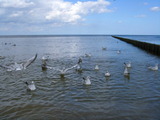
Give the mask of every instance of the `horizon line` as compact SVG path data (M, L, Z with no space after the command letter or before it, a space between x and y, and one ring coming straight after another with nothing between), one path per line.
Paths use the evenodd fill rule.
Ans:
M125 36L128 35L132 35L130 36L134 35L138 35L136 36L141 35L147 36L154 35L159 35L157 34L149 34L151 35L147 34L149 35L143 34L21 34L17 35L19 34L15 35L13 34L9 34L7 35L0 35L0 37L23 37L32 36L30 37L43 36L45 37L50 36L113 36L117 35L115 36L119 35L117 36L121 35Z

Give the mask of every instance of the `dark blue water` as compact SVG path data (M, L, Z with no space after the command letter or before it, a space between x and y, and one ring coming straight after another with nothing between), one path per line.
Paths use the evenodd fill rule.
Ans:
M158 120L160 116L160 71L152 71L148 69L149 66L153 66L157 63L160 63L160 58L124 42L118 40L109 36L21 36L17 37L0 37L0 56L6 57L0 60L0 64L4 65L16 62L21 62L33 56L37 53L38 55L36 61L29 66L26 70L8 72L0 67L0 120L12 119L25 120L37 120L41 119L58 120L66 120L70 119L77 120L100 120L104 119L115 120ZM82 66L83 70L82 74L73 69L63 78L60 77L59 73L53 70L42 71L41 66L42 62L41 59L43 55L48 55L50 59L47 63L55 68L69 67L76 64L80 56L83 61ZM132 61L132 68L130 68L130 76L126 78L123 74L124 68L124 63L129 61ZM36 91L27 91L24 82L26 81L34 81L37 87ZM89 86L83 85L82 78L90 75L92 84ZM107 70L111 73L111 77L107 78L104 75ZM97 63L100 67L100 71L95 71L94 68ZM93 55L89 58L84 56L87 53ZM121 54L117 54L117 50L121 50ZM143 36L147 39L152 38L149 36ZM102 50L102 47L106 47L108 50Z
M140 41L145 42L156 44L159 44L160 46L160 35L118 35L121 37L127 38Z

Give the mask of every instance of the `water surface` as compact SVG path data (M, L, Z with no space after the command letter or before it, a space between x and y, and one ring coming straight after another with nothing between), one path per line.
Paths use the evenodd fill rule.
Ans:
M151 65L154 67L155 63L159 63L160 58L124 42L118 40L109 36L35 36L23 36L19 37L0 37L0 56L5 56L5 59L0 59L0 65L23 61L33 56L38 52L38 57L34 63L25 70L8 72L1 68L0 71L0 119L3 120L7 119L30 120L48 119L53 120L66 120L70 119L85 120L107 119L116 120L133 120L137 119L146 120L156 120L160 118L160 71L151 71L146 68ZM48 64L56 68L69 67L76 64L80 56L83 60L82 66L83 68L83 73L79 73L74 70L70 71L64 78L60 77L59 73L53 70L49 70L44 72L41 69L41 57L44 55L49 55L50 57ZM124 63L129 61L133 62L130 71L130 77L125 78L123 74L124 68ZM31 92L26 90L25 81L34 81L37 87L36 91ZM82 78L87 76L91 76L92 85L88 86L83 85ZM104 75L107 70L111 73L111 78L105 78ZM94 67L97 63L100 67L100 71L94 71ZM84 57L85 53L92 54L90 58ZM106 51L102 50L102 47L107 47ZM121 50L121 54L117 54L117 50ZM16 47L11 45L16 44Z

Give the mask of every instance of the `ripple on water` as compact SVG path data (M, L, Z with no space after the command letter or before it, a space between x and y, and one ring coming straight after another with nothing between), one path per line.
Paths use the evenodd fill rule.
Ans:
M150 60L153 64L159 62L159 58L151 55L132 46L120 41L117 44L117 40L112 38L109 36L96 36L80 37L52 37L24 38L14 39L17 46L11 49L3 49L3 55L5 52L5 60L0 61L0 64L8 64L17 61L22 61L38 52L38 57L35 62L24 71L17 71L7 72L0 68L0 96L1 100L0 115L0 119L18 119L22 120L35 119L55 119L53 120L70 119L90 120L97 119L116 119L120 120L129 119L143 119L141 120L160 119L160 106L159 108L160 100L160 76L159 71L151 71L147 69ZM79 56L83 60L82 64L83 72L77 72L76 70L72 70L67 73L64 78L60 78L59 72L53 70L41 71L41 57L44 55L49 55L50 57L48 64L49 65L59 69L71 67L77 63ZM130 77L126 78L123 74L124 70L124 63L129 61L133 62L130 71ZM26 90L25 81L34 81L37 89L31 92ZM82 78L90 75L92 84L89 86L83 85ZM107 70L112 74L108 79L104 75ZM97 63L100 67L99 71L95 71L94 68ZM85 53L88 53L92 55L90 58L84 57ZM102 51L102 47L107 47L107 51ZM121 50L121 54L116 53L117 50Z

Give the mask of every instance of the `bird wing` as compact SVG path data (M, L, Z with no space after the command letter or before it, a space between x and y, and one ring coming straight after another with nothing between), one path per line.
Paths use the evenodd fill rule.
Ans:
M23 67L26 68L27 67L36 60L37 56L37 54L31 58L24 63L23 62Z
M54 70L55 70L55 68L47 65L46 67L49 69Z
M77 64L69 68L66 68L65 71L67 71L72 69L78 66L77 65Z
M47 67L46 65L47 69L55 70L56 71L61 71L59 72L63 71L57 68L53 67L47 65Z

